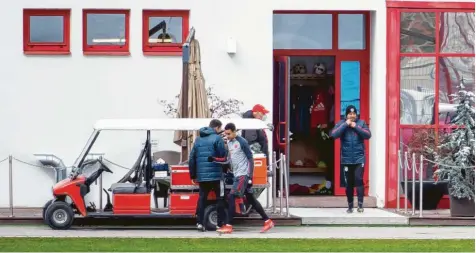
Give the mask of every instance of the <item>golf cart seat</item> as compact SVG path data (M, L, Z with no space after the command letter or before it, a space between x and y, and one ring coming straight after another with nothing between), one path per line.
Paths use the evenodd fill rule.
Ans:
M115 194L145 194L147 193L147 189L145 185L145 183L143 183L139 186L133 183L116 183L111 186L112 193Z

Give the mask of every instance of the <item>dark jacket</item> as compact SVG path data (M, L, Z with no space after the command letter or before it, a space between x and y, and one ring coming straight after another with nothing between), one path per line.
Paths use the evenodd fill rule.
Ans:
M265 132L262 128L258 130L242 130L242 137L246 139L249 145L251 145L255 143L259 143L261 147L261 152L263 153L267 156L269 151L268 150L268 140ZM253 112L250 110L243 114L243 118L254 118L253 116Z
M364 121L360 119L356 121L356 126L353 128L347 125L344 120L339 121L332 130L330 134L334 139L341 138L341 159L340 157L341 164L365 164L365 152L364 139L371 139L371 133L368 127Z
M202 182L217 181L222 179L222 167L221 165L208 160L208 157L226 157L226 151L223 139L216 133L214 129L208 127L200 128L200 136L195 141L189 157L189 163L190 177L198 182Z

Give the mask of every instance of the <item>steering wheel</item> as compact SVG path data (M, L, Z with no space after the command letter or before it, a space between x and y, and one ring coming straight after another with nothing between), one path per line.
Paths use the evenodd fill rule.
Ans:
M103 167L104 171L111 173L113 173L113 171L106 166L101 160L98 160L98 161L101 165Z

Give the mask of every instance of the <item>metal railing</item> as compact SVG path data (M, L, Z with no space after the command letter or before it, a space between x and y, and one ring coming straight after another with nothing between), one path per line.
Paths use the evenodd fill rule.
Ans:
M409 157L409 152L404 152L403 163L402 161L402 157L400 149L398 152L398 159L397 182L397 212L401 212L400 205L400 201L401 179L402 169L403 171L403 184L404 204L404 214L408 214L408 183L408 172L411 171L412 175L411 184L412 182L412 195L411 206L412 208L411 215L414 216L416 207L415 203L416 183L416 175L418 172L419 190L419 218L423 217L423 164L424 158L421 154L419 158L419 163L417 167L417 160L415 152L411 154L411 164L408 163Z

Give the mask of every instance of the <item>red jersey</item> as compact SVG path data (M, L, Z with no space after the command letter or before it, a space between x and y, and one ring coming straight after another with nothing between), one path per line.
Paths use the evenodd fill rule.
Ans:
M328 104L326 91L322 90L317 90L313 97L313 104L311 108L311 128L315 128L319 125L326 124L328 124L329 118L328 119L329 113L329 106Z

